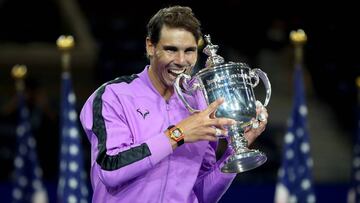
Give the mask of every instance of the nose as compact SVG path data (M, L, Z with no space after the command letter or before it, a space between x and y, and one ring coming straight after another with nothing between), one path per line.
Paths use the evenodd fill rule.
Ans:
M179 65L184 65L186 61L185 57L185 53L181 51L179 51L176 56L175 60L175 64L176 63Z

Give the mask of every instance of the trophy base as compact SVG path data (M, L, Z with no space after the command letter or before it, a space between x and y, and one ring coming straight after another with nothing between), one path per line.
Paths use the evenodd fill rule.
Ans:
M255 168L261 165L266 162L267 158L265 154L264 153L257 150L252 150L246 149L246 151L242 152L241 153L232 155L226 162L224 166L221 169L222 172L227 173L239 173L247 171Z

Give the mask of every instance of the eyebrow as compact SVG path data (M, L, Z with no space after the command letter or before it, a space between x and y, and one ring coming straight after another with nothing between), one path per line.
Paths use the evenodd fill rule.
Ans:
M177 51L178 49L178 47L169 45L165 45L162 47L166 50L170 50ZM196 51L196 47L189 47L184 50L186 51Z
M168 45L164 45L163 48L166 50L173 50L174 51L179 49L175 46Z
M186 51L196 51L197 49L197 47L188 47L188 48L184 50Z

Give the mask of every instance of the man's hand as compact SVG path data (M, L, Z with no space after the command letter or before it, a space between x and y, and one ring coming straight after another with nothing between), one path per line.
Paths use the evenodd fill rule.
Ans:
M213 141L217 141L219 135L227 135L227 131L224 126L229 126L235 124L236 122L235 120L226 118L217 118L214 116L216 111L220 105L224 102L224 98L220 98L215 101L209 105L206 109L198 113L192 115L175 125L182 129L185 136L184 141L187 143L195 142L203 140Z
M267 110L261 103L262 102L257 101L256 104L256 106L257 118L253 120L253 125L246 128L245 131L244 136L247 140L248 141L248 145L251 145L255 140L265 129L267 122L268 115Z

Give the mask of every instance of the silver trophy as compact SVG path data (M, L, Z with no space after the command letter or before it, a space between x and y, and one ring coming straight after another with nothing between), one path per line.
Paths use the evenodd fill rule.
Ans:
M221 168L222 172L231 173L238 173L253 169L263 164L267 159L266 155L261 151L247 148L248 143L244 136L244 128L253 124L251 119L256 117L256 99L254 93L253 88L257 86L259 82L259 78L263 81L266 91L264 106L267 106L271 95L271 85L267 76L264 72L259 69L250 69L246 63L233 63L235 62L224 63L224 59L220 56L216 54L218 46L212 44L209 35L205 35L205 40L207 44L203 51L208 57L206 63L205 68L201 70L192 77L184 73L179 75L174 83L175 91L188 110L192 113L198 112L204 109L218 98L223 97L225 101L217 110L215 114L216 117L224 117L236 120L236 124L227 127L229 139L229 147L233 148L234 154L227 159L225 165Z

